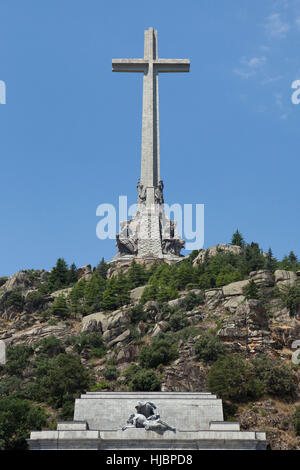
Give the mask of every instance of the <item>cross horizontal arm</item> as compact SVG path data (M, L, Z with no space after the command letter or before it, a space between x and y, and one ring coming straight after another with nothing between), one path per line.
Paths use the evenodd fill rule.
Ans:
M187 59L159 59L152 62L156 71L160 73L175 72L189 72L190 68L190 61Z
M148 62L143 59L113 59L112 62L112 71L115 72L145 72L148 66Z

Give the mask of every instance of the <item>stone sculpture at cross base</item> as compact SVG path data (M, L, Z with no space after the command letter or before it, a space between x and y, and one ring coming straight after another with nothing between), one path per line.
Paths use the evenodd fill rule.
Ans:
M158 88L158 73L189 72L190 62L186 59L158 59L157 32L152 27L145 31L144 46L144 59L117 59L112 61L112 71L117 72L138 72L143 74L143 102L142 137L141 177L137 184L138 200L136 215L129 221L122 223L120 232L116 238L116 245L118 249L118 253L112 261L125 261L134 257L139 258L146 258L163 259L171 261L178 261L182 259L180 252L184 246L184 242L177 232L176 223L167 218L164 209L163 182L160 177L159 111Z
M30 450L132 450L141 450L145 449L166 450L264 450L267 446L266 434L262 432L250 431L240 431L239 422L225 422L223 418L222 400L207 392L89 392L75 400L74 421L58 423L57 430L32 431L28 442ZM124 426L125 421L129 421L129 426ZM132 413L135 407L137 413Z
M147 200L142 200L140 196L136 215L129 221L121 222L121 231L116 237L116 245L118 248L118 252L113 261L129 259L135 257L142 258L149 257L165 259L176 261L181 258L180 252L185 243L178 234L176 228L176 222L168 219L164 213L163 196L162 189L157 188L157 195L154 204L147 204Z
M136 408L136 413L131 414L127 421L127 425L122 426L123 431L130 428L143 428L148 431L149 430L156 432L161 435L163 435L165 431L170 430L176 433L176 429L174 427L170 426L161 419L159 414L155 413L156 407L152 402L138 402L138 405L134 408Z

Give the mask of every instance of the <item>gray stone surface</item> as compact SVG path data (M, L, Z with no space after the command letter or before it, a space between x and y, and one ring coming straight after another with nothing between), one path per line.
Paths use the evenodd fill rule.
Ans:
M116 430L121 428L120 424L126 421L139 400L155 402L158 410L162 412L165 421L171 424L179 430L184 430L209 429L209 421L223 421L222 401L218 399L213 395L209 394L191 393L147 392L105 392L88 393L76 400L75 405L74 419L80 421L86 420L89 424L89 429ZM118 403L118 413L116 413L116 403ZM101 414L101 409L105 409L105 414Z
M88 425L86 421L68 421L66 422L58 422L57 425L57 431L70 431L68 430L75 431L83 431L88 430Z
M243 289L248 285L249 281L250 280L242 280L244 281L239 281L231 283L227 285L223 286L223 294L225 297L239 295L239 296L243 295Z
M274 274L275 278L275 283L279 286L290 286L294 284L297 281L298 277L296 273L291 271L281 270L276 270Z
M272 272L267 270L257 270L259 271L254 271L249 273L249 279L254 281L258 287L270 287L274 286L274 281Z
M136 303L139 301L142 295L144 290L145 290L146 286L141 286L131 290L130 294L130 298L131 302Z
M74 422L58 423L57 431L32 431L29 441L30 449L95 449L102 450L109 449L113 450L124 449L178 449L250 449L265 449L267 444L265 433L252 431L240 432L239 422L223 422L222 401L210 393L162 392L88 392L75 401ZM163 421L171 427L162 434L142 428L129 428L122 432L122 426L127 420L139 401L151 402L156 405L155 413L160 414ZM172 427L176 428L176 432L172 431Z
M245 297L242 295L237 295L233 296L230 296L224 300L223 305L223 307L227 309L232 313L234 313L239 306L245 301Z

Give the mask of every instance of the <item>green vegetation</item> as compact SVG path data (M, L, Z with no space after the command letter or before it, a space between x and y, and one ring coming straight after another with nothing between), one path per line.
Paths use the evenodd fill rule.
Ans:
M21 292L17 289L15 289L6 293L5 293L1 299L1 303L2 303L4 309L9 309L7 308L13 307L15 311L20 312L23 310L24 302L24 297Z
M24 371L29 364L29 358L33 353L33 349L28 346L18 345L16 346L7 348L7 361L4 367L4 371L10 375L14 375L18 377L22 377Z
M220 358L224 356L226 349L224 345L217 336L215 336L208 334L203 334L200 339L196 341L195 348L195 352L198 359L203 361L206 364L210 362L213 362Z
M85 301L87 306L87 313L90 312L98 311L101 309L101 305L106 285L105 281L101 275L96 271L92 276L90 280L85 283L84 294Z
M69 268L66 262L63 258L58 258L56 264L47 276L47 280L40 285L39 289L39 293L43 295L43 296L58 290L70 287L77 282L77 268L73 262ZM35 272L32 270L32 276L35 277Z
M243 237L241 233L237 229L235 233L232 235L231 244L234 245L239 246L243 248L245 247L245 242Z
M229 354L224 357L217 360L212 366L208 374L208 387L211 392L215 393L223 399L226 400L231 400L239 402L258 398L263 392L263 388L261 383L258 378L256 378L254 366L238 355L233 355Z
M292 398L296 392L296 385L294 373L290 367L278 361L272 361L268 358L258 359L247 361L239 355L228 354L223 358L218 359L211 368L208 375L208 384L209 390L217 394L222 398L226 400L241 401L247 401L258 398L264 394L278 397L283 399Z
M99 275L104 279L106 279L107 275L107 273L109 266L107 263L105 263L103 256L99 264L97 265L96 270Z
M25 306L28 308L32 310L36 310L40 308L45 302L45 296L38 290L36 290L28 293L25 298Z
M2 377L0 381L0 397L6 395L15 394L15 396L17 396L19 391L20 391L22 383L22 381L21 377L17 377L16 375L12 375L4 378Z
M72 263L70 270L66 262L63 258L58 258L56 265L51 271L49 275L47 285L49 292L53 292L67 287L71 285L77 281L76 266Z
M106 281L106 286L103 294L102 303L102 308L105 310L113 310L118 308L126 304L130 304L130 289L131 287L128 279L121 270L117 277L113 277Z
M254 359L252 362L255 368L256 377L262 382L264 393L270 395L283 399L290 398L294 396L297 388L294 374L291 368L286 364L279 360L272 360L268 358L264 358L260 359Z
M34 350L40 354L44 354L48 356L49 357L53 357L61 353L65 353L65 349L61 340L60 340L56 337L52 335L43 339L39 342L37 343Z
M40 430L46 423L47 417L42 407L32 406L30 402L18 398L13 395L9 396L0 397L0 450L23 450L27 449L26 437L28 439L31 429Z
M153 338L151 345L142 347L138 359L141 366L146 369L155 368L160 364L167 365L178 357L178 352L176 346L167 339Z
M52 305L51 306L51 313L54 315L64 319L68 317L70 314L68 306L66 299L63 295L58 295L55 299Z
M253 279L243 288L243 293L246 298L246 299L250 300L251 299L259 299L259 293L258 288L256 284Z
M274 273L275 270L278 269L278 263L276 259L276 258L273 257L273 254L271 249L270 247L267 253L267 257L265 263L265 269L269 270Z
M127 382L131 391L159 391L161 386L161 382L160 378L156 375L154 371L149 369L145 369L135 365L131 365L125 373L126 379L127 377Z
M79 336L72 336L68 339L67 343L72 345L75 351L80 354L84 349L90 351L91 357L95 357L102 358L106 353L106 349L104 345L102 335L99 333L82 332Z
M184 298L183 303L181 309L183 310L190 311L199 306L200 305L204 304L204 299L202 295L196 294L193 292L189 292L187 296Z
M105 378L106 379L112 381L117 379L120 374L118 370L115 366L111 365L109 365L104 369L103 374Z
M181 330L186 327L187 327L188 323L188 321L184 314L180 312L177 312L172 315L171 316L169 320L169 326L172 331L177 331Z
M200 251L196 250L178 264L154 263L149 270L143 265L134 260L126 274L121 271L107 279L108 265L103 258L94 270L90 280L82 279L76 282L77 276L77 270L74 264L69 268L63 258L59 258L55 266L49 274L47 282L40 287L39 292L42 296L54 290L72 286L72 290L69 296L69 309L73 313L87 315L102 310L114 310L130 303L130 291L135 287L146 285L141 300L141 305L150 300L156 300L163 303L178 298L180 291L194 289L208 289L218 287L247 278L250 272L259 269L268 269L272 271L279 268L285 269L300 270L300 263L292 252L279 263L274 257L270 248L266 256L256 242L246 243L238 229L232 236L231 243L242 247L241 254L226 253L221 250L215 256L209 257L207 253L204 262L195 266L191 264ZM188 311L202 304L203 300L202 296L191 292L185 299L185 305L181 308L181 312ZM27 296L26 300L37 305L43 301L40 295L33 293ZM250 283L247 298L257 298L256 286ZM65 305L61 305L55 315L68 315L69 313ZM142 313L140 306L132 312L132 318L137 320ZM22 300L20 296L12 301L22 307Z
M300 263L297 258L297 257L292 250L289 255L284 257L281 262L278 262L277 265L276 269L280 269L284 270L293 271L295 272L300 270Z
M97 384L92 387L91 386L91 391L100 391L105 389L109 389L110 388L110 384L107 382L103 380L101 381Z
M296 408L293 417L292 422L297 436L300 436L300 406L296 406Z
M69 354L61 353L51 359L42 354L34 362L36 381L28 384L26 391L28 398L40 402L45 402L56 408L61 408L67 402L73 403L75 398L88 389L92 381L88 371L81 362L79 357Z
M255 270L264 269L270 260L263 255L262 251L257 243L246 244L241 239L239 242L233 239L237 243L242 245L243 251L241 254L225 253L221 251L211 258L206 254L204 262L193 267L192 262L196 255L195 252L178 265L171 265L163 264L155 269L149 279L147 288L143 291L142 301L157 300L164 302L178 297L180 290L193 288L206 289L217 287L247 278L250 272Z
M286 285L282 285L279 289L279 295L283 306L289 309L290 313L292 316L296 314L299 311L300 307L300 284L298 283L291 286Z
M137 304L137 305L131 308L130 313L130 321L132 324L136 324L140 322L141 321L145 320L147 316L143 309L143 305L140 303Z
M133 260L127 274L127 276L131 289L144 285L147 282L148 278L148 274L144 263L143 265L138 263L133 259Z

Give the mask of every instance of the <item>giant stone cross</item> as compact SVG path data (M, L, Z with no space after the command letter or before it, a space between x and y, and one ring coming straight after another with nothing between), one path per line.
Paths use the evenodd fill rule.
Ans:
M144 32L144 58L140 59L116 59L112 60L112 68L113 72L138 72L143 73L143 105L142 138L141 177L141 183L145 188L158 186L160 178L160 156L159 133L159 110L158 87L158 74L170 72L189 72L190 61L186 59L158 59L157 32L152 27Z
M142 129L141 177L138 183L139 199L139 209L135 218L124 224L121 233L116 237L120 255L134 255L141 258L147 255L162 258L166 255L178 256L184 243L176 233L175 223L167 220L162 210L163 198L163 184L160 178L160 158L159 123L158 74L172 72L189 72L190 61L186 59L158 59L157 32L152 27L144 32L144 58L136 59L112 59L112 72L136 72L143 73L143 106ZM149 206L159 206L159 214L154 215L149 212ZM164 231L167 235L164 240ZM165 229L167 224L169 228Z

